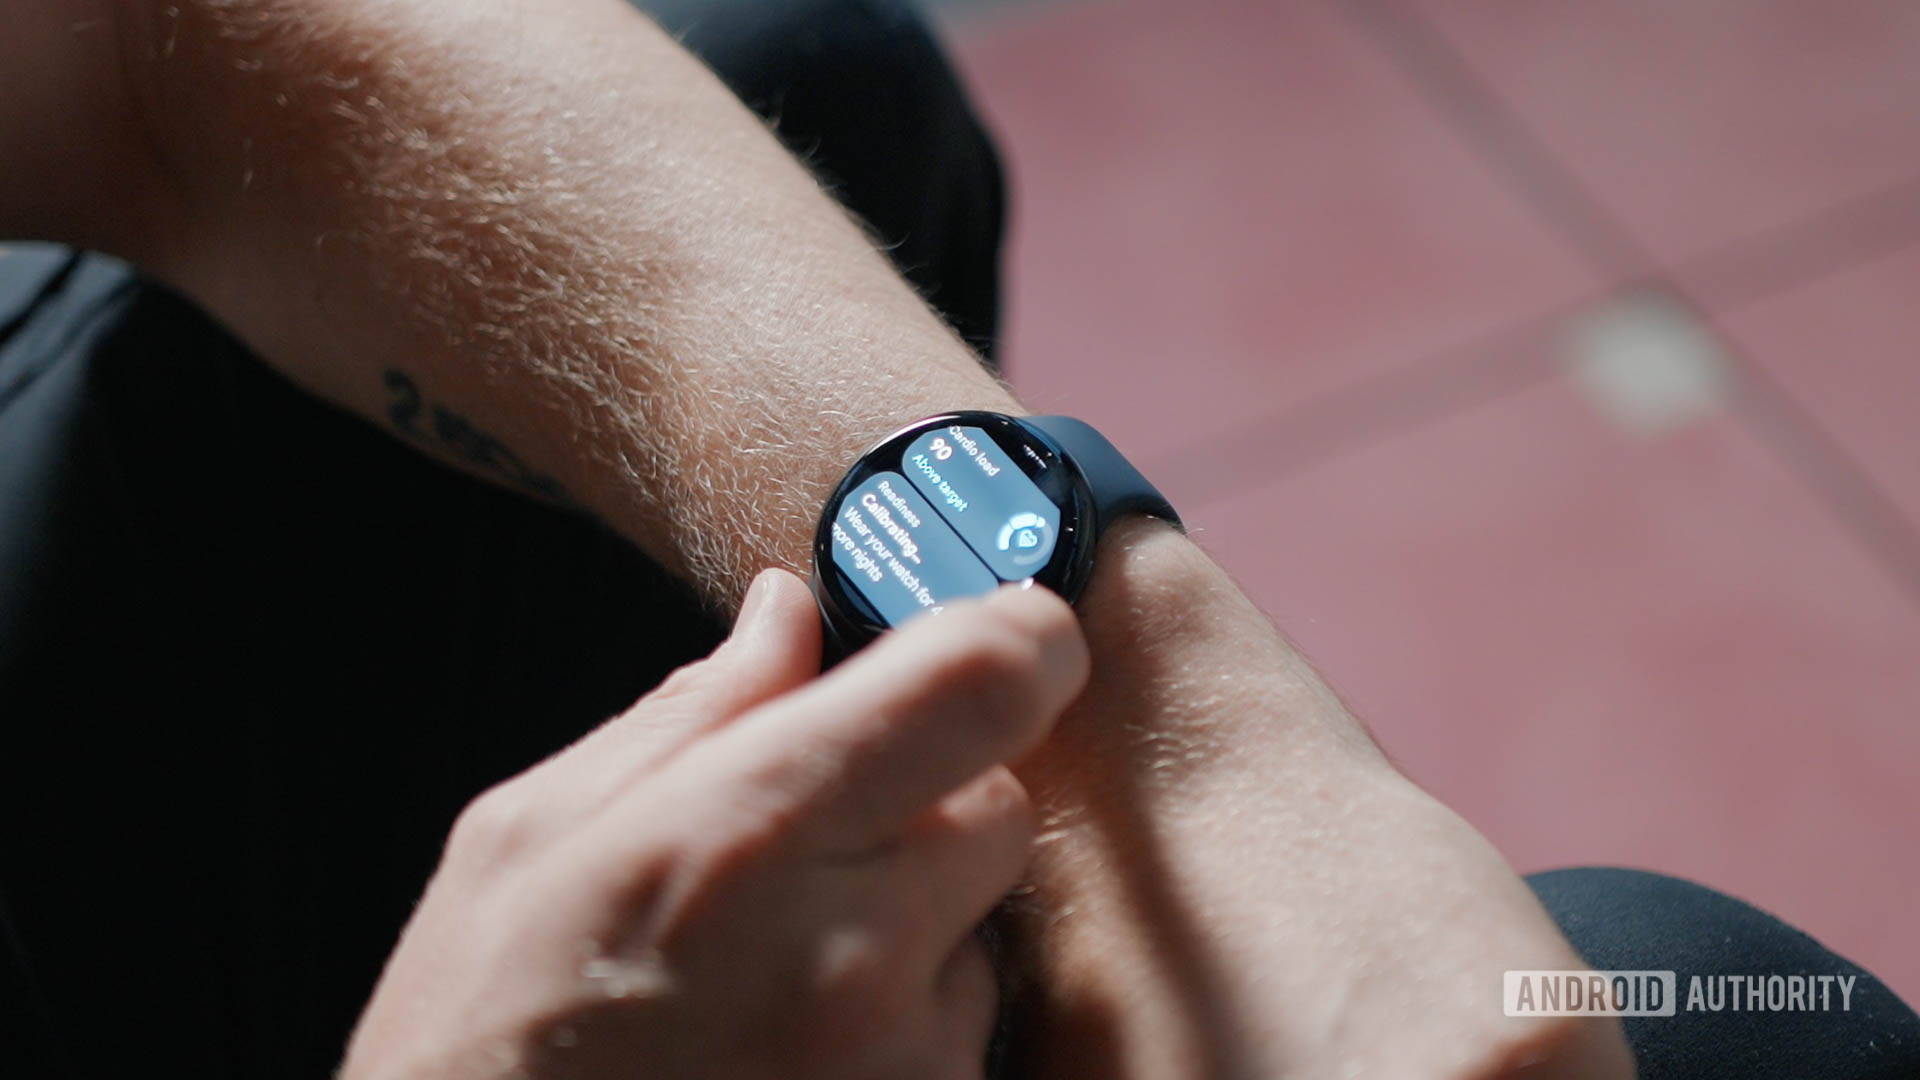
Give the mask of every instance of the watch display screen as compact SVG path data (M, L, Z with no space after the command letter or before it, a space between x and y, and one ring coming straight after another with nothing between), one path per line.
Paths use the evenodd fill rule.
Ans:
M1047 571L1058 569L1075 515L1067 467L1023 426L994 414L961 414L909 428L866 456L843 484L820 542L844 585L882 626L893 626L961 598L990 592L1002 584L1036 577L1049 584Z

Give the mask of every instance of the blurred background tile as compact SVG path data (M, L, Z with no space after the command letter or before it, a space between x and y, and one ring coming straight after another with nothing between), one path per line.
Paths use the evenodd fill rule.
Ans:
M1009 156L1015 198L1006 361L1015 384L1035 407L1075 411L1104 426L1173 494L1205 543L1324 668L1405 768L1485 831L1523 871L1582 862L1640 865L1688 876L1775 910L1920 1000L1920 942L1907 925L1920 874L1909 825L1920 816L1920 371L1912 361L1920 303L1920 8L1894 3L1743 2L1571 4L1228 0L952 0L942 6L975 89Z
M1920 176L1914 105L1920 98L1920 7L1900 0L1822 3L1817 0L1610 0L1606 3L1542 4L1516 0L1464 4L1445 0L1391 0L1383 5L1410 40L1431 29L1466 63L1475 78L1658 258L1673 262Z
M1147 461L1205 437L1382 375L1593 289L1597 282L1436 117L1378 52L1343 19L1314 4L1188 2L1069 6L1026 15L962 52L978 98L1007 149L1015 190L1007 338L1009 369L1037 409L1061 402L1116 432Z
M1910 529L1920 529L1920 321L1920 249L1909 250L1857 266L1725 316L1726 332L1859 462L1875 488L1887 496Z

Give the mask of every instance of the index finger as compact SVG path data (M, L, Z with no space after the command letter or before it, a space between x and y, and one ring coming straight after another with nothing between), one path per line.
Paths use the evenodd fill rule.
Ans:
M713 740L712 751L732 758L724 772L743 776L756 789L773 794L800 822L823 829L835 844L869 845L898 832L923 811L992 765L1014 760L1041 742L1087 681L1091 661L1076 619L1069 605L1046 589L1008 587L983 601L957 604L889 634L812 685L751 712Z

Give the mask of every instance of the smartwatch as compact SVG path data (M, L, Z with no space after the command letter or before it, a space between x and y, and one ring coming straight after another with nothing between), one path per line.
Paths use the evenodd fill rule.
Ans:
M815 539L812 587L826 623L831 650L843 657L918 614L937 612L952 601L991 592L1004 583L1031 580L1075 602L1092 572L1094 548L1105 529L1125 514L1144 513L1180 525L1173 507L1102 435L1083 421L1061 416L1019 417L979 410L938 415L914 423L880 441L850 468L825 505Z

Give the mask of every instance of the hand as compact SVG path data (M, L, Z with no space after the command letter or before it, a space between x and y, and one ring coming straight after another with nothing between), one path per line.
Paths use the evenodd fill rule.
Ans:
M1070 608L1044 590L1011 590L914 622L820 679L819 621L806 587L787 572L767 571L754 583L729 641L576 745L479 797L457 823L442 862L355 1032L342 1075L353 1080L393 1077L979 1077L997 1003L993 972L973 930L1025 868L1034 822L1025 792L1005 765L1038 743L1088 678L1088 656Z

